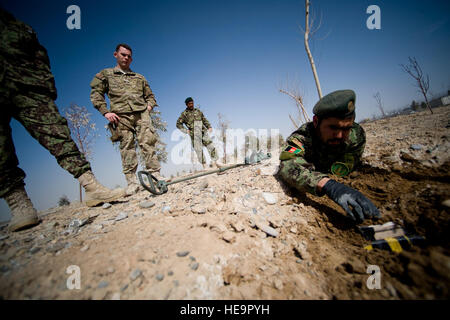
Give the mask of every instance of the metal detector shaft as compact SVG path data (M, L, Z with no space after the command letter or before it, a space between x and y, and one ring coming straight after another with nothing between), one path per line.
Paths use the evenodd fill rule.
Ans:
M167 182L162 180L158 180L152 175L146 171L138 171L138 177L141 184L146 190L156 195L160 195L168 191L168 186L173 184L182 182L204 176L225 171L230 169L248 165L258 163L262 160L271 158L271 153L264 154L260 153L254 153L250 157L245 159L245 163L243 163L226 166L213 170L196 174L191 176L177 179ZM144 175L148 177L149 183L148 185L144 182L143 177Z

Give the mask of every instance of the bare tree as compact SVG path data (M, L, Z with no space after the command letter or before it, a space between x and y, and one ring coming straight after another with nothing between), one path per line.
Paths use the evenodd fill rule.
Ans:
M304 41L305 49L307 53L311 66L315 81L318 93L320 100L322 97L322 92L314 60L309 47L309 36L314 33L319 29L320 25L320 22L318 27L314 29L313 24L313 19L311 19L311 24L309 19L310 15L310 9L309 11L310 4L309 0L305 0L305 20Z
M386 116L382 105L381 96L379 92L376 92L373 96L375 99L377 103L377 105L380 110L384 119L385 115Z
M410 75L416 81L416 85L419 89L418 91L422 93L424 97L426 105L433 115L433 112L430 105L428 101L427 95L429 88L429 75L424 76L421 68L415 57L409 57L409 65L400 64L404 72Z
M302 123L311 121L307 113L303 103L303 99L302 95L297 92L292 90L288 91L283 89L279 89L280 92L285 94L292 98L295 102L298 110L298 114L299 124L295 121L291 115L289 115L289 116L294 126L296 130Z
M223 143L223 150L224 154L223 163L225 164L227 163L226 142L227 142L226 137L226 132L229 127L230 123L231 122L227 120L223 114L219 113L218 114L218 125L220 132L220 139Z
M66 117L71 134L80 151L85 157L88 160L90 160L92 156L92 144L97 135L96 132L97 131L96 126L91 117L91 115L88 111L86 107L77 105L73 103L65 110ZM81 183L79 186L80 202L82 202L82 188Z

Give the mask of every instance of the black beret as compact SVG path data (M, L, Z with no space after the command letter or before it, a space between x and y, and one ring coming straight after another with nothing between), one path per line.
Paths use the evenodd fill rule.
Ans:
M185 99L185 104L189 103L189 102L193 101L193 98L191 97L189 97Z
M339 90L328 94L320 99L313 108L313 112L316 116L321 117L330 117L345 118L353 116L355 112L355 103L356 95L353 90Z

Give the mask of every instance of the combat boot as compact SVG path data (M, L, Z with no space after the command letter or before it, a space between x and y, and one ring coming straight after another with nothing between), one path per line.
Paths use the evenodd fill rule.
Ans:
M139 186L137 182L136 175L133 173L132 173L125 174L125 175L127 183L126 195L128 195L128 196L136 194L138 191L139 193Z
M105 187L98 182L93 175L92 171L88 171L81 175L78 180L85 190L85 204L90 207L92 207L102 203L109 202L113 201L125 196L124 190L119 188L117 189L111 190Z
M39 224L40 221L37 215L37 212L27 194L23 185L12 190L5 195L4 198L8 205L11 211L12 217L8 227L10 231L18 231L23 229L29 227Z

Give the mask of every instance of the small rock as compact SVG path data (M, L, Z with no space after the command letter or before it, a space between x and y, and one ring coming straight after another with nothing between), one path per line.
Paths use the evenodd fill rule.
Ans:
M290 232L296 234L298 231L296 227L292 227L291 229L290 227Z
M178 280L174 280L173 283L175 287L178 287L179 285L179 281Z
M128 287L130 285L126 284L123 286L122 287L120 290L121 292L125 291Z
M191 261L196 261L196 258L192 256L189 257Z
M112 207L113 206L109 203L104 203L102 206L103 209L108 209Z
M111 298L111 300L120 300L120 296L121 297L119 292L117 292L113 294Z
M200 185L199 189L202 190L206 189L208 186L209 185L207 181L203 181Z
M385 285L386 288L389 293L392 297L397 297L397 292L396 290L390 282L386 282Z
M51 253L55 253L61 250L65 247L66 243L60 242L58 242L54 244L49 246L46 250Z
M229 231L225 232L222 236L222 239L229 243L232 243L236 241L236 237L235 234Z
M192 212L198 214L205 214L206 212L206 208L202 207L203 206L196 205L191 208Z
M142 271L139 269L135 269L135 270L131 272L130 276L129 276L132 281L136 280L136 279L142 275Z
M47 229L52 229L56 227L57 226L59 226L59 223L57 221L53 221L46 224L46 226Z
M111 274L115 272L115 269L112 267L108 267L107 270L108 273Z
M103 225L101 224L95 224L97 225L93 225L92 228L97 231L101 230L103 227Z
M181 252L177 252L176 255L179 257L183 257L187 256L190 252L191 251L179 251Z
M162 281L164 279L164 275L159 273L158 274L157 273L155 277L158 281Z
M108 287L109 286L109 282L105 281L101 281L98 285L98 287L99 289Z
M174 272L173 274L173 271L169 271L168 274L168 276L173 276Z
M236 232L240 232L244 230L244 227L241 222L231 222L231 226Z
M283 283L280 279L276 279L274 282L274 287L278 290L282 290L284 286L283 287Z
M171 212L171 207L169 206L163 206L161 210L162 213L170 212L169 213Z
M151 208L155 206L155 203L150 201L146 201L139 204L140 209L141 208L145 208L143 209L150 208Z
M192 270L196 271L198 269L199 265L199 263L197 262L194 263L190 265L192 266L190 266Z
M402 151L401 150L400 157L401 159L408 162L412 162L416 161L416 158L414 157L410 154L406 152Z
M33 247L28 251L32 254L34 254L38 252L38 250L39 252L41 248L39 247Z
M262 195L262 196L266 202L267 203L271 205L277 203L277 198L274 194L270 193L263 192Z
M128 218L128 214L125 212L121 212L116 216L115 221L120 221Z
M420 144L413 144L409 147L413 150L417 150L416 151L424 149L422 148L424 147Z
M68 227L71 229L75 229L74 230L81 227L83 225L83 221L79 219L75 219L70 222Z
M442 205L448 207L446 208L450 208L450 199L448 199L444 201L443 200Z
M256 226L262 231L266 233L268 235L273 237L277 237L279 235L278 231L271 227L263 224L261 223L256 222Z
M88 250L89 249L89 245L87 245L83 246L80 250L82 252L84 252Z

